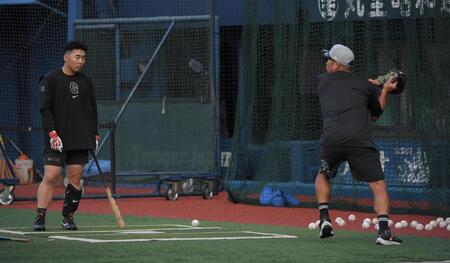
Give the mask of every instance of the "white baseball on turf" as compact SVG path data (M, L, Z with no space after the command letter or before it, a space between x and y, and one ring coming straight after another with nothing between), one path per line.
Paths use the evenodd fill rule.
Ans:
M379 225L377 224L375 224L375 229L378 230L379 230Z
M378 223L378 219L377 218L373 218L372 220L372 224L374 224L374 225Z
M199 220L195 219L193 221L192 219L191 225L194 227L198 227L200 224Z
M408 222L405 220L403 220L401 221L402 227L407 227L408 226Z
M401 222L397 222L396 224L395 222L395 228L398 229L402 228L403 226Z
M389 219L388 222L388 226L392 226L394 224L393 220Z
M317 228L320 224L320 220L317 220L315 223L315 224Z
M356 220L356 216L354 214L350 214L348 217L348 220L351 221L355 221Z
M447 222L443 221L439 223L439 227L441 228L445 228L448 224Z
M366 229L370 227L370 225L366 220L364 223L363 221L362 228L365 229Z
M445 222L450 223L450 217L447 217L445 220Z
M337 224L339 224L339 220L340 221L343 219L340 217L336 217L335 222Z
M309 229L312 230L317 228L316 224L314 223L316 222L311 222L308 226Z
M435 219L437 220L436 221L438 224L444 221L444 218L440 217L439 217Z
M423 224L418 223L417 225L416 223L416 227L415 227L417 231L422 231L424 228Z
M345 220L341 219L337 224L341 227L345 226L346 224Z
M414 221L411 221L410 226L414 228L415 228L418 223L416 220L412 220Z
M432 230L432 226L430 224L426 224L424 228L425 228L426 231L431 231Z
M430 226L434 227L433 228L437 226L437 221L436 220L432 220L429 222Z
M450 224L447 225L447 230L450 231Z
M371 219L367 218L365 218L363 222L368 222L366 223L371 224Z

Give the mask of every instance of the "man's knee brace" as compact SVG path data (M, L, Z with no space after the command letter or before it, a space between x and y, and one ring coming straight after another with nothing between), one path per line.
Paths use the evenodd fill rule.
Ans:
M64 204L63 206L62 215L65 216L65 217L74 212L78 209L79 203L81 198L82 192L81 190L77 190L73 185L69 184L68 184L65 190Z

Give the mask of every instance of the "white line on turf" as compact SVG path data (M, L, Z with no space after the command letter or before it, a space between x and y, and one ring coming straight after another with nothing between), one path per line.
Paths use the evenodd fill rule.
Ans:
M64 240L78 241L92 243L112 243L135 242L158 241L204 241L227 240L237 240L260 239L280 239L293 238L297 238L297 236L283 235L278 235L276 234L272 235L267 233L263 233L262 232L263 236L251 236L243 237L245 236L235 237L200 237L178 238L157 238L135 239L130 239L108 240L92 239L86 238L82 238L63 236L49 236L49 238ZM245 230L241 232L246 232Z
M112 230L81 230L72 232L77 234L80 233L119 233L131 231L177 231L200 230L214 230L223 229L220 227L188 227L184 226L186 227L180 228L175 227L169 228L144 229L130 230L132 229ZM67 230L57 231L47 231L37 232L33 231L27 232L20 231L6 230L0 229L0 232L23 235L36 235L59 234L67 234L68 232ZM83 227L80 228L84 228L84 225Z

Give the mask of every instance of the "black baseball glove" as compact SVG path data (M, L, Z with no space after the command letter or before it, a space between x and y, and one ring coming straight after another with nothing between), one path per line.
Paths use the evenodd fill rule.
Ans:
M387 74L379 76L377 79L380 85L384 85L391 77L394 77L394 82L397 82L397 86L396 90L395 90L390 93L395 94L401 94L404 90L406 85L407 79L406 74L403 72L399 70L390 70Z

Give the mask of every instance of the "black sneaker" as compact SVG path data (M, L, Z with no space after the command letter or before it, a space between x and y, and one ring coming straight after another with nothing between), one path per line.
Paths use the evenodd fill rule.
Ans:
M376 240L376 244L379 245L400 245L402 242L402 240L392 235L391 231L389 229L382 232L380 232Z
M65 217L64 216L62 223L62 227L67 230L77 230L77 227L73 220L73 215L69 215Z
M38 214L35 218L35 220L32 227L33 227L34 231L46 231L45 222L45 215L42 215Z
M332 229L332 225L329 221L325 220L320 222L320 228L319 237L321 238L325 238L332 237L334 234Z

